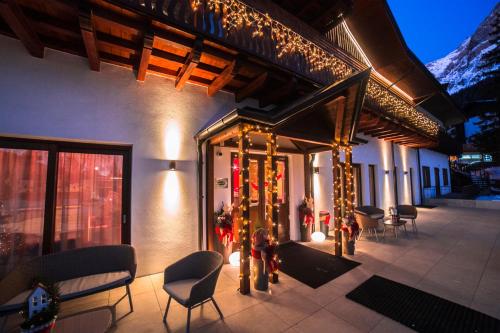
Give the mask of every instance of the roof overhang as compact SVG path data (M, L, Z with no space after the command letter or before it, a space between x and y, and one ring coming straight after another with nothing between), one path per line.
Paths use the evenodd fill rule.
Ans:
M344 144L357 144L364 141L356 137L358 119L363 105L366 88L370 74L370 70L365 70L333 84L320 89L284 107L268 111L250 108L235 109L222 118L203 129L195 137L200 140L205 140L228 129L241 122L252 123L267 127L276 134L302 143L307 150L317 147L330 147L335 139Z
M346 18L346 23L360 45L376 71L411 96L414 102L425 109L448 126L462 122L466 119L464 115L442 86L407 46L386 0L359 0L354 2L351 15Z

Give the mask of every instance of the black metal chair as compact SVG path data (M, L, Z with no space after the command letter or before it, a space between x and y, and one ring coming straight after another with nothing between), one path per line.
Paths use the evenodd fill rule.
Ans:
M398 213L400 218L405 219L410 219L412 222L412 229L415 234L418 234L418 228L417 230L416 220L418 213L416 207L415 207L411 205L398 205L397 208Z
M191 311L194 308L207 302L212 301L222 320L223 315L213 296L219 274L223 264L223 256L217 252L209 251L200 251L191 254L166 268L164 274L164 284L163 289L168 293L169 297L163 318L163 321L166 325L166 320L171 300L173 298L180 304L188 309L186 332L189 332Z

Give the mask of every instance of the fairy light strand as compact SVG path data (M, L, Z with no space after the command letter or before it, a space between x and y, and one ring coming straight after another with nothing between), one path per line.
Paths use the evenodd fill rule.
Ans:
M269 36L275 43L278 59L288 54L298 54L304 57L311 64L310 71L330 70L336 81L351 75L355 71L349 64L328 52L313 42L308 40L280 22L270 17L271 16L238 0L206 0L208 10L221 14L223 27L228 33L245 28L249 30L253 37ZM423 130L428 136L436 137L440 128L439 124L418 110L412 105L395 94L387 88L370 78L366 94L374 103L393 117L407 123L411 126ZM191 8L196 12L205 2L201 0L191 0Z

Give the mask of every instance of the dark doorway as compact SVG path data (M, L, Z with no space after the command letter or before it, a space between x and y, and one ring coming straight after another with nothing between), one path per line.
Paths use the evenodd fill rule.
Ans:
M435 178L436 197L440 197L441 196L440 181L440 169L438 168L434 168Z
M370 205L375 207L377 206L376 187L376 169L375 165L369 165L369 178L370 198Z
M409 175L410 179L410 183L411 199L411 204L414 205L415 205L414 200L414 195L413 178L413 168L410 168Z

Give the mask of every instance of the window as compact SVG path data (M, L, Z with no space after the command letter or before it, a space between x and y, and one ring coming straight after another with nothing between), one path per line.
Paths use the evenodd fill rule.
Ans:
M10 271L14 265L39 255L81 247L110 244L130 243L130 182L131 146L111 146L66 142L0 138L0 259L0 277Z
M442 169L443 181L443 186L448 186L449 184L448 174L448 170L445 168Z
M425 166L422 167L423 179L423 187L426 188L430 188L431 186L430 169L429 167Z

